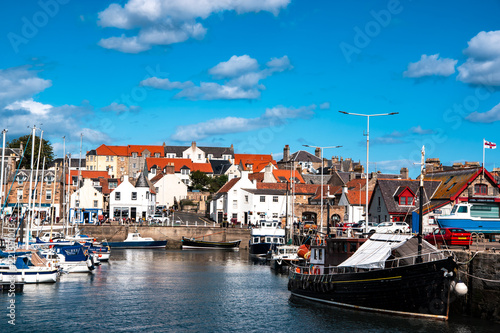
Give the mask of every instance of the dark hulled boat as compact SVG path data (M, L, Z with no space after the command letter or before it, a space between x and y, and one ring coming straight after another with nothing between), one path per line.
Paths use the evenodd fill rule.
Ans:
M182 249L188 248L195 249L222 249L239 250L239 246L242 240L228 241L227 242L221 241L216 241L198 240L200 239L182 237Z
M375 234L368 240L349 258L337 266L329 265L328 253L334 253L335 238L328 239L321 245L312 246L309 266L297 267L290 272L288 288L294 296L339 306L363 310L403 315L434 318L446 320L448 316L450 285L455 278L456 263L453 259L425 241L420 255L416 254L417 238L410 235L395 235Z

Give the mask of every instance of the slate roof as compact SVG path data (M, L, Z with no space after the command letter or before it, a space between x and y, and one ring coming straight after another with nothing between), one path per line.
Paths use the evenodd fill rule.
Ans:
M321 185L321 174L316 175L308 174L303 174L301 175L306 184L312 184ZM324 175L323 176L323 184L327 184L331 178L331 175L327 174L326 174Z
M303 150L300 150L290 155L290 157L289 161L304 162L317 162L321 163L321 159L316 156L315 155ZM285 162L289 162L287 161L282 161Z
M213 172L216 175L222 175L230 168L232 164L227 160L209 160L210 165L211 164Z
M231 147L206 147L196 146L200 149L208 156L208 154L212 154L214 158L222 158L222 155L231 155L232 158L234 158L234 149ZM169 153L175 153L177 158L182 158L182 155L185 150L192 146L164 146L164 156Z
M426 180L437 180L441 181L441 184L434 195L433 199L440 200L438 199L454 200L464 189L464 187L467 187L467 183L480 173L482 169L478 168L467 168L465 169L457 169L449 171L445 171L430 173L425 175L424 178Z
M262 189L259 188L255 189L242 189L250 193L257 195L284 195L286 194L286 190L278 189Z
M379 188L383 199L388 211L390 214L399 213L406 213L417 210L419 206L419 191L420 181L418 180L385 179L378 179L375 189ZM395 196L401 188L405 188L408 187L416 195L415 199L414 206L400 206ZM430 201L439 185L441 181L424 180L424 202L426 203Z

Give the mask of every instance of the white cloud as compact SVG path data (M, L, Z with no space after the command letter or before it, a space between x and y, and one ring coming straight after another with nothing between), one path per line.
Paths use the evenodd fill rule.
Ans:
M178 126L175 133L171 137L172 140L179 141L185 141L200 140L210 136L246 132L262 128L280 125L287 122L288 119L309 118L314 115L315 105L297 108L280 106L266 109L265 113L256 118L230 117L209 120L205 122L183 126Z
M5 69L0 69L0 109L1 109L10 104L20 100L25 100L31 98L33 95L41 92L52 85L52 81L39 78L37 76L37 71L30 71L26 65L22 67L17 67Z
M429 55L423 54L418 62L408 64L408 69L403 74L403 76L411 78L417 78L431 76L449 76L455 73L455 66L458 61L453 59L447 58L443 58L439 59L439 54Z
M166 90L172 90L177 89L181 91L175 95L175 98L184 98L192 100L229 100L246 99L250 100L260 98L261 92L266 87L260 81L278 72L282 72L293 68L290 63L289 59L286 55L281 58L274 58L266 64L265 68L261 70L258 61L247 55L238 56L234 55L227 61L221 62L209 70L209 74L213 75L216 78L228 79L223 83L213 82L201 82L197 87L190 81L185 82L171 81L167 78L163 79L155 77L149 78L141 81L140 85Z
M140 82L140 85L143 86L154 87L152 88L167 90L180 89L184 89L193 86L193 83L189 81L185 82L181 82L177 81L173 82L166 78L167 79L162 79L155 77L151 77Z
M500 121L500 104L498 104L490 110L486 112L482 113L480 113L476 111L470 114L466 117L466 119L472 122L487 123L492 123L498 121Z
M239 56L234 55L226 62L222 62L218 64L209 70L209 73L214 76L223 78L234 77L240 76L249 72L253 72L257 70L259 66L257 60L252 58L247 55Z
M17 101L10 104L5 107L5 109L14 111L19 110L17 111L22 110L27 111L34 115L38 115L42 116L48 114L52 108L52 106L47 104L43 104L35 101L31 98L30 99L21 101Z
M109 112L114 112L118 115L122 114L129 111L132 112L136 112L140 111L140 107L139 106L135 106L133 105L129 107L124 104L120 104L116 102L113 102L108 106L101 108L102 111Z
M325 103L321 103L319 106L320 109L323 110L330 109L330 102L324 102Z
M260 91L257 89L246 89L236 86L223 85L213 82L201 82L199 86L194 86L183 90L174 96L177 98L185 98L191 100L225 100L248 99L256 99L260 97Z
M466 83L477 85L500 86L500 30L487 32L483 31L479 33L468 42L468 47L464 50L464 54L468 56L468 58L465 63L458 67L458 71L459 73L457 79Z
M220 13L226 11L235 11L239 14L253 12L267 11L277 15L281 9L286 8L291 0L157 0L129 0L125 5L113 4L98 14L99 26L130 30L139 29L138 35L130 37L113 37L101 40L98 44L103 47L129 53L138 53L149 49L154 45L167 45L182 42L191 38L202 39L206 33L206 29L198 20L205 19L214 13Z

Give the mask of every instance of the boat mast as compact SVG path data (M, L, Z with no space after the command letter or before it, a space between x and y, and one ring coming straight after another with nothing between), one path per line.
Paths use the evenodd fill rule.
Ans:
M5 129L2 132L3 137L2 152L1 170L0 173L1 173L0 178L0 203L2 206L2 212L1 212L3 215L4 204L3 206L4 190L4 185L3 187L4 181L4 168L5 150L6 132L9 130ZM2 222L2 227L3 227L3 223ZM2 234L3 232L3 228L2 229Z
M37 160L37 166L35 174L35 184L33 192L33 200L32 215L34 215L35 210L36 206L37 189L39 181L38 180L39 164L40 160L40 156L42 148L43 136L43 131L42 129L40 139L38 155ZM41 212L40 207L39 206L38 215L40 218ZM33 228L33 218L34 216L32 216L31 223L31 228ZM40 194L41 196L41 191Z
M419 206L419 219L418 242L418 253L417 262L422 262L422 256L421 258L422 250L422 240L423 218L423 197L424 181L423 183L424 176L425 150L425 146L422 146L421 155L421 168L420 173Z
M32 129L32 149L30 167L30 184L29 189L28 206L27 215L25 219L26 220L22 222L27 224L26 235L26 239L25 248L28 249L29 247L31 220L33 215L32 211L30 211L31 206L31 202L33 194L32 190L33 170L34 158L35 136L36 126L34 125Z

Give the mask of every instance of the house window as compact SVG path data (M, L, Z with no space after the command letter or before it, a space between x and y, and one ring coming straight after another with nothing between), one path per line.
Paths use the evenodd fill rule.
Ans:
M237 206L237 200L233 200L233 208L235 208L236 210Z
M108 187L109 189L113 189L117 187L117 182L108 182Z
M120 171L123 172L124 171L124 167L120 167Z
M137 153L135 152L132 153L132 158L137 158Z
M238 215L237 213L233 213L232 216L232 218L237 219Z
M265 202L265 196L260 196L260 202Z
M159 191L159 187L155 187L155 192L158 193Z
M78 180L77 182L78 178L76 177L72 177L72 180L73 186L77 186L78 184Z
M245 197L245 203L248 203L249 201L249 196L247 195L243 196Z
M121 162L122 161L125 161L125 157L120 157Z
M276 202L274 203L278 202L278 196L273 196L273 202Z
M155 153L155 157L158 158L160 157L160 153Z
M109 162L109 156L106 156L106 162Z
M208 154L208 159L213 159L213 154Z
M112 163L113 160L113 156L110 156L110 160Z
M45 180L49 186L52 182L53 180L53 177L52 176L48 176L44 178L46 179Z
M203 155L199 154L198 155L198 159L201 159L201 156Z
M187 158L189 159L190 158L190 154L187 154Z
M237 194L237 190L235 190L237 189L233 190L233 194L236 195Z
M488 186L485 184L476 184L474 187L474 193L477 195L487 195L488 191Z
M189 171L191 170L188 169L182 169L181 172L182 175L189 175Z
M52 200L52 190L46 190L46 200Z
M131 195L131 199L133 200L137 200L137 192L132 192Z
M136 167L136 163L133 163L132 166L135 170Z
M120 192L115 192L115 200L119 201L120 199Z
M183 179L182 182L186 185L188 185L189 184L189 180L185 179Z
M78 201L76 201L75 206L78 207L80 206L80 202Z
M149 199L149 192L146 192L146 199Z
M272 217L274 218L272 219L278 219L278 213L273 213Z
M92 166L89 166L89 170L93 171L92 170Z
M93 203L94 204L93 207L96 208L98 207L98 200L94 200Z
M22 189L18 189L17 192L17 198L18 200L22 200L23 198L23 191Z

